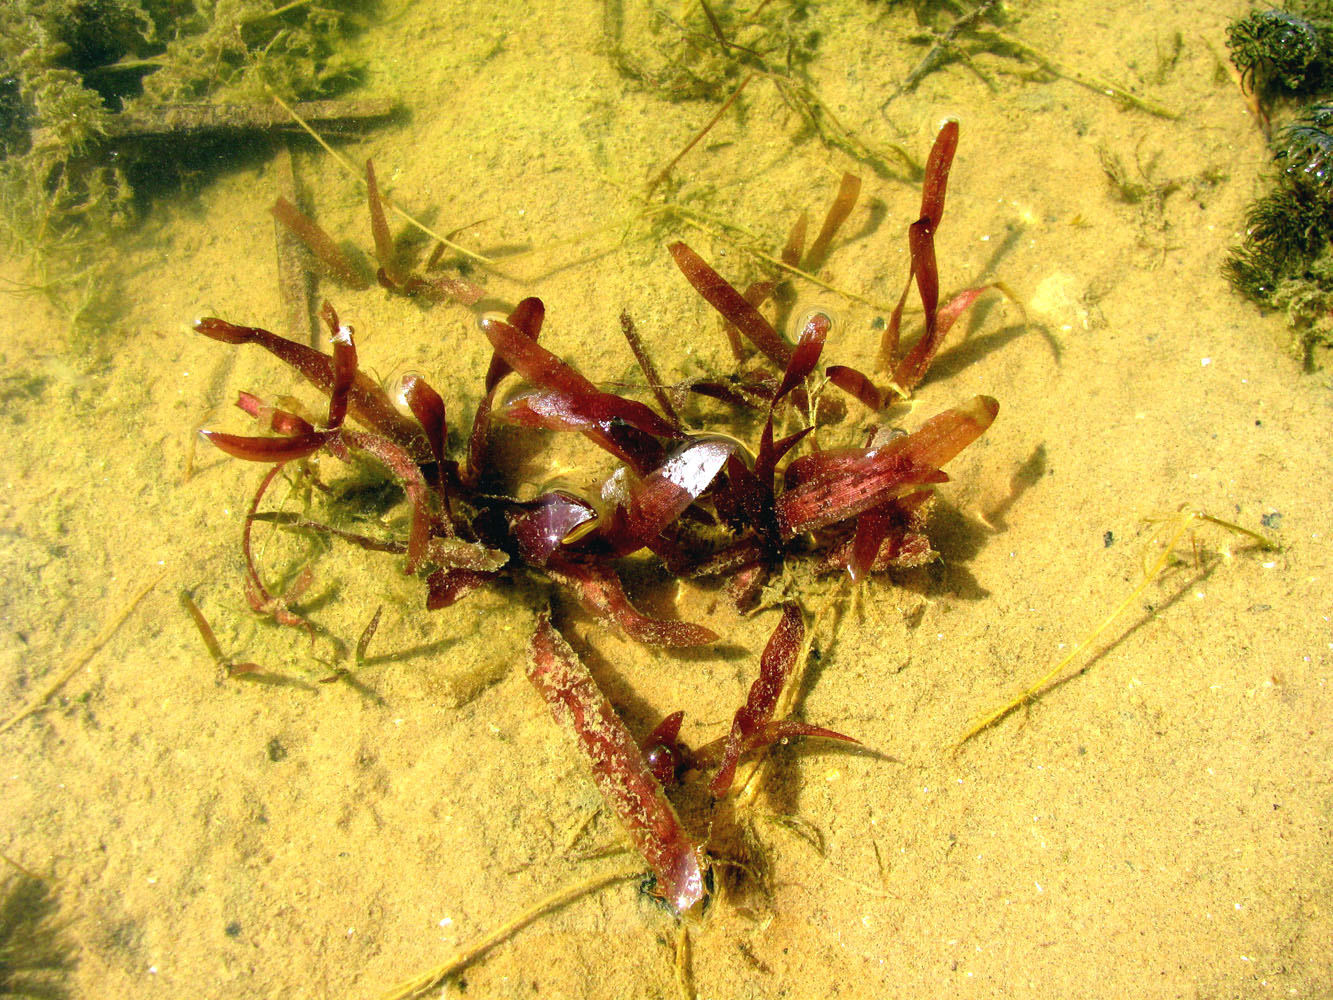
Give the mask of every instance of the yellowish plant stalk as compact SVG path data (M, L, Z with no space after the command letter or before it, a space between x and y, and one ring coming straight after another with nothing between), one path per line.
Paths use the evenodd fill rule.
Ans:
M1186 532L1198 522L1211 523L1255 541L1263 550L1270 551L1276 548L1273 542L1256 532L1197 510L1185 508L1168 520L1154 534L1154 539L1170 529L1170 535L1157 559L1146 568L1143 580L1124 597L1098 626L1075 645L1065 657L1013 699L990 712L963 734L955 745L957 749L1044 693L1056 678L1116 621L1119 617L1165 570Z

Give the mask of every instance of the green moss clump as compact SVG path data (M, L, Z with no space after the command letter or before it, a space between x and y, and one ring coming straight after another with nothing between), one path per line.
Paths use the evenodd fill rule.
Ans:
M1238 291L1264 307L1285 311L1291 325L1291 348L1308 370L1316 367L1322 354L1333 345L1333 260L1330 247L1333 242L1333 0L1292 0L1281 9L1255 11L1231 24L1227 34L1232 57L1244 80L1278 116L1303 98L1304 106L1275 133L1272 145L1275 168L1271 189L1248 212L1246 239L1226 260L1224 272Z
M1280 279L1270 297L1271 305L1285 311L1293 332L1293 348L1309 367L1313 367L1313 359L1320 350L1333 346L1333 254L1326 248L1313 260L1305 271L1298 276Z
M1329 78L1333 37L1326 19L1308 16L1288 10L1271 9L1255 11L1231 24L1227 32L1227 43L1233 60L1247 84L1261 91L1278 89L1290 92L1307 92L1317 88Z
M268 102L270 92L289 100L333 96L355 84L359 69L340 53L339 44L372 0L62 0L6 0L0 4L0 248L34 261L39 284L59 300L96 258L96 243L131 218L133 201L126 170L141 159L162 160L163 144L136 150L132 129L116 126L170 104L189 102Z
M1247 234L1245 243L1233 253L1226 265L1228 275L1239 290L1259 302L1268 302L1279 283L1302 273L1328 241L1328 208L1320 191L1304 184L1281 179L1271 192L1253 205L1247 218Z

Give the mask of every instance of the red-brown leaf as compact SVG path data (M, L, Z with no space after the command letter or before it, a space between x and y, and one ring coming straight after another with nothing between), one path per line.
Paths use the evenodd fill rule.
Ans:
M635 741L580 660L543 611L529 648L528 678L546 702L559 726L573 736L600 793L620 820L637 849L657 878L657 891L680 913L690 910L705 897L702 852L685 831L677 815Z

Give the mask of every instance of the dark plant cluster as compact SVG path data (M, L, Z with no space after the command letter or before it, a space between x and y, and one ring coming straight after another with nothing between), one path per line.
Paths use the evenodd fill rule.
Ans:
M1227 42L1233 62L1241 73L1245 86L1266 93L1310 93L1326 85L1333 62L1333 3L1292 0L1280 9L1256 10L1228 25Z
M182 159L202 160L217 147L202 148L199 140L169 144L136 137L134 124L166 106L202 101L271 103L271 92L290 100L329 96L346 90L359 79L360 69L340 53L340 42L370 5L364 0L334 0L276 5L266 0L96 0L8 0L0 5L0 246L40 251L61 247L68 253L75 234L87 239L129 218L134 186L167 178Z
M261 520L400 557L405 573L423 578L426 608L438 610L520 570L570 594L594 618L643 644L697 647L716 642L716 634L700 624L646 615L632 604L618 566L630 555L647 553L667 576L721 578L742 609L756 605L765 579L791 559L813 560L818 569L863 575L934 559L925 517L944 465L985 432L999 411L995 399L980 395L932 417L911 432L879 430L861 446L817 448L811 442L820 415L818 369L832 324L826 314L812 313L791 344L760 311L773 282L739 291L683 242L670 252L686 280L723 316L738 363L736 375L664 385L626 314L621 324L657 406L600 387L540 343L547 310L539 298L524 298L504 318L487 314L479 324L493 351L470 427L451 452L443 399L421 376L407 376L402 385L406 413L359 366L353 333L326 302L321 314L333 341L331 356L265 330L208 317L194 324L198 332L226 344L258 344L329 397L322 419L241 392L236 405L260 423L264 435L204 431L205 439L229 455L267 465L246 517L242 542L252 608L286 625L315 629L296 605L309 573L282 594L269 587L251 544L252 525ZM775 718L781 692L802 645L805 621L798 605L788 601L745 705L737 712L730 736L692 752L678 742L679 712L636 743L545 613L531 644L529 677L588 759L593 776L659 880L659 889L680 911L692 908L704 895L700 848L679 825L663 790L683 771L716 771L708 788L716 799L728 794L738 760L794 736L847 737L791 719ZM826 365L825 381L876 413L883 413L924 379L947 332L986 288L968 288L941 305L934 243L959 132L952 120L941 129L927 163L920 215L908 230L912 273L885 330L880 356L887 383L849 366ZM285 469L299 470L319 455L379 470L403 496L408 512L405 533L387 538L345 530L292 511L260 511L265 495ZM546 433L576 433L613 457L620 467L593 494L555 487L523 500L493 438L502 425ZM474 300L475 286L412 275L396 260L371 166L366 167L380 284L401 294ZM782 258L793 267L820 260L857 199L860 183L848 175L821 230L806 250L804 218L793 230ZM708 398L756 418L762 428L754 448L733 435L737 420L701 427L682 415L689 398ZM334 273L352 269L317 225L280 204L274 211ZM899 349L903 309L913 286L921 301L924 329L910 349ZM316 470L307 468L304 481L329 493ZM225 660L232 675L259 669Z
M1276 166L1272 188L1249 210L1245 242L1229 256L1224 270L1236 289L1259 304L1286 312L1292 331L1292 349L1308 369L1314 367L1321 351L1329 346L1333 332L1333 173L1333 4L1326 2L1289 2L1283 9L1257 10L1231 24L1227 41L1244 87L1251 91L1266 128L1271 109L1279 111L1294 102L1303 102L1293 118L1275 130L1271 146Z
M230 455L271 465L250 507L245 544L251 602L258 610L302 620L266 586L250 546L249 527L256 520L293 524L295 519L258 510L277 474L322 453L379 469L401 492L411 510L406 539L371 538L302 519L298 529L405 556L407 572L425 578L427 607L440 608L521 566L573 591L586 608L642 642L691 646L715 639L701 626L645 618L629 604L614 566L620 559L647 550L674 577L723 577L740 607L754 607L765 579L791 557L813 557L818 569L863 574L922 564L935 557L924 529L934 485L947 479L941 468L990 426L998 405L984 395L937 415L912 433L877 431L862 447L800 449L820 418L814 379L832 324L821 312L810 316L792 345L759 310L775 283L760 283L741 293L683 242L669 248L681 273L721 315L741 369L733 376L665 384L648 356L627 313L621 325L658 407L602 389L539 342L547 311L540 298L524 298L504 318L488 313L479 324L494 352L461 454L450 455L443 399L420 375L404 379L401 409L378 382L359 369L353 333L326 302L322 312L334 348L331 356L263 329L206 317L195 330L225 344L259 344L330 397L323 420L242 393L236 403L271 435L251 436L206 430L203 437ZM950 327L988 286L965 290L941 306L934 243L957 138L956 121L942 128L928 163L920 218L908 229L913 274L884 331L880 359L890 378L882 388L857 368L829 364L824 377L869 410L881 413L921 383ZM519 500L514 473L495 458L491 436L501 426L580 434L621 465L591 496L559 487ZM400 294L473 303L483 293L467 281L414 274L405 267L390 236L372 165L367 163L368 199L380 284ZM327 272L349 282L365 283L358 269L319 226L279 198L273 213L305 242ZM792 266L820 261L859 195L860 182L850 174L807 252L802 218L782 255ZM693 427L672 399L717 399L742 418L762 421L758 444L752 449L733 434L737 419L712 427ZM899 336L906 297L914 283L922 301L925 328L910 350L900 350Z

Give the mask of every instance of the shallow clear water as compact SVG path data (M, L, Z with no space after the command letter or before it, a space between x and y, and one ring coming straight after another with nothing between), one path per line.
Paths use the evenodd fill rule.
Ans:
M1001 400L997 423L951 465L932 535L944 561L926 572L871 582L834 625L831 587L797 579L822 647L799 700L802 717L854 734L883 756L808 747L777 751L762 795L715 849L762 874L690 925L692 981L700 997L795 995L1318 996L1327 991L1329 791L1328 386L1281 353L1282 323L1233 298L1218 270L1266 164L1263 140L1220 64L1227 11L1203 3L1150 10L1014 5L1006 30L1087 77L1115 80L1182 116L1164 120L992 52L943 67L885 105L922 51L910 11L850 2L809 12L820 38L808 74L824 103L866 143L923 159L942 117L958 116L962 135L937 246L944 293L998 278L1026 307L992 294L966 317L900 423L907 427L981 392ZM15 710L72 663L78 667L44 709L2 734L7 856L49 878L78 961L66 980L71 996L372 996L440 962L551 891L619 864L617 825L520 669L542 589L526 581L430 615L394 559L339 546L321 558L304 609L349 648L379 604L384 616L357 684L325 684L333 642L261 623L246 608L239 537L260 470L194 445L200 425L247 432L235 391L318 400L267 354L216 344L189 331L197 315L284 329L270 205L285 183L280 160L257 156L153 205L114 256L129 307L89 338L34 295L0 295L5 423L0 458L0 691ZM797 281L794 313L831 304L839 321L826 358L868 368L907 271L906 226L917 214L920 186L821 142L763 75L646 200L646 186L721 103L666 100L622 77L605 48L603 7L507 6L475 11L396 3L354 43L369 69L367 93L400 99L407 118L337 146L354 165L371 156L394 202L497 265L471 271L495 307L537 294L548 306L543 341L602 382L638 381L618 320L627 308L667 379L727 367L726 338L664 249L683 238L739 285L767 272L740 244L777 254L801 211L820 219L846 169L863 176L863 196L820 273L835 291ZM465 972L468 995L677 996L677 922L630 881L542 919ZM724 733L775 616L741 619L715 589L665 585L639 573L635 595L647 609L705 623L727 638L717 656L649 650L606 630L565 601L566 630L636 734L679 707L693 744ZM356 328L366 370L426 372L456 415L475 405L489 350L466 306L420 304L323 282L318 288ZM1184 504L1278 535L1282 553L1258 554L1220 532L1199 532L1197 556L1149 588L1102 641L1092 665L960 751L949 750L972 721L1042 674L1138 583L1153 517ZM366 256L373 244L356 180L310 143L293 141L295 170L324 227ZM187 589L213 624L224 653L284 676L281 685L223 681L178 599ZM526 479L589 471L590 449L565 440L521 457ZM1136 206L1118 201L1103 174L1104 149L1157 192ZM159 581L94 657L76 660L138 589ZM630 56L655 56L642 16L623 14ZM869 424L851 412L839 432L856 441ZM288 558L277 535L263 536L263 559ZM1175 64L1161 64L1177 30L1185 43Z

